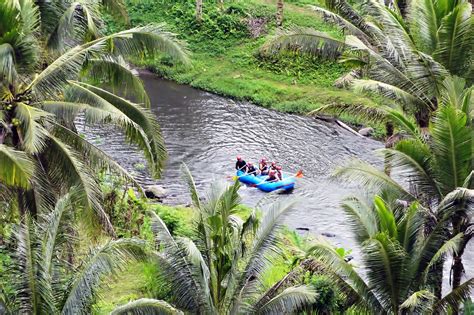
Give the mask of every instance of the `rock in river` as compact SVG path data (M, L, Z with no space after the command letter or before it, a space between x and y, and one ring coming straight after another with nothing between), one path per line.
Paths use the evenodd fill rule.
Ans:
M167 195L166 189L160 185L151 185L153 186L148 186L145 190L145 194L147 198L156 199L162 199L166 197Z
M374 130L372 127L365 127L367 128L363 128L358 131L359 134L363 136L369 136L373 134Z

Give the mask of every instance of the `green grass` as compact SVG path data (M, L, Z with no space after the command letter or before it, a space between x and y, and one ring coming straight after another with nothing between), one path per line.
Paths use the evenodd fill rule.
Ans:
M373 104L374 100L354 92L333 87L334 81L349 70L345 65L294 54L264 59L258 53L260 47L275 31L274 15L276 8L273 0L251 0L226 3L225 14L218 10L212 0L204 3L204 21L199 26L194 20L194 1L183 0L170 3L166 1L144 1L128 0L128 7L132 25L140 25L155 22L165 22L171 31L175 32L187 42L192 55L192 65L188 68L173 65L171 61L165 57L137 62L139 66L145 67L166 78L201 89L241 100L250 101L258 105L286 112L305 114L324 105L335 103L360 104ZM342 37L340 30L324 22L309 9L307 4L318 4L314 0L293 0L285 4L285 27L297 26L314 28L329 33L335 37ZM266 33L256 38L250 38L244 22L248 17L255 18L260 17L268 20ZM358 123L353 117L342 117L349 123ZM122 26L109 23L110 32Z

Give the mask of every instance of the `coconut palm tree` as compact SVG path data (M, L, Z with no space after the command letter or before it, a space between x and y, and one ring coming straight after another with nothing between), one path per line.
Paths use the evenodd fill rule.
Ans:
M80 257L76 263L71 264L64 250L72 241L70 237L71 217L77 209L73 204L73 195L78 192L73 189L70 193L59 199L52 211L46 215L42 215L35 221L26 213L21 223L16 230L11 275L11 283L15 289L15 293L5 299L6 314L88 314L95 299L95 293L101 283L107 278L126 267L128 262L146 259L142 241L131 239L123 239L107 242L98 247L91 248L85 257Z
M399 121L405 125L404 129L410 135L400 141L393 148L380 150L384 157L390 162L393 178L364 162L354 161L337 170L335 176L348 181L357 181L370 191L379 192L383 190L389 190L399 195L401 199L410 200L417 199L438 218L445 213L439 213L438 206L447 196L456 192L457 199L452 198L454 209L451 213L451 223L450 234L455 235L463 232L459 249L453 255L453 288L459 287L463 270L462 257L465 247L472 237L472 227L474 223L471 219L474 212L474 195L473 168L474 164L472 122L467 113L472 111L472 104L468 106L453 95L446 96L446 100L458 100L457 104L461 106L461 109L451 103L443 104L436 112L429 129L429 134L423 134L422 130L413 122L402 115L398 116ZM397 182L394 178L402 178L404 182Z
M283 23L284 9L284 1L282 0L277 0L277 6L276 19L276 23L277 27L281 27Z
M414 115L419 126L428 127L430 115L438 106L437 99L441 96L440 89L443 81L448 74L466 77L471 83L473 78L472 56L474 52L474 35L473 18L471 14L471 5L467 0L455 1L444 0L438 1L412 0L409 4L408 14L405 18L401 15L396 0L391 8L376 0L369 0L364 7L364 12L360 13L344 0L329 0L326 8L314 7L315 11L323 16L327 21L331 21L341 26L346 34L345 39L341 40L316 30L296 28L280 32L262 47L262 53L273 54L285 50L295 50L302 53L307 53L326 58L339 59L358 67L338 81L343 85L350 84L356 91L368 91L378 93L402 106L405 112ZM320 110L335 112L348 111L355 115L379 117L384 115L377 110L363 105L353 107L342 104L336 104Z
M16 1L8 0L0 4L0 110L0 159L2 166L0 173L0 199L10 201L12 196L22 213L30 212L35 216L73 186L77 186L82 192L78 200L86 210L92 209L111 233L112 228L100 204L100 191L94 174L98 168L110 168L132 181L131 176L106 154L78 134L73 122L80 113L88 124L111 124L124 130L126 140L139 146L148 160L151 172L156 177L160 175L166 155L158 123L148 108L147 98L141 80L133 74L122 59L131 56L152 56L157 53L166 53L180 61L187 62L187 51L173 34L166 31L164 25L150 25L134 28L81 43L73 38L64 47L64 52L45 64L39 58L43 50L40 28L41 24L39 7L31 0ZM89 20L85 14L81 22L86 24ZM120 95L112 93L114 89L120 91ZM127 96L138 101L133 103ZM80 28L73 28L80 33Z
M202 20L203 1L204 0L196 0L196 12L195 17L197 22L200 23Z
M259 221L255 211L244 221L237 214L240 198L238 192L240 186L238 182L231 185L214 184L206 195L205 202L200 198L190 173L185 167L186 177L189 185L194 208L196 212L196 241L181 237L173 237L159 217L152 213L152 227L161 251L156 254L158 263L163 272L163 282L167 284L174 296L173 304L179 309L187 312L213 314L270 313L289 313L313 302L317 295L307 286L292 286L280 292L275 290L265 290L260 283L260 277L271 264L276 254L278 254L279 242L276 236L278 229L278 221L283 212L290 207L291 203L275 203L265 210L263 218ZM114 314L137 314L154 311L156 301L141 299L119 307ZM158 303L157 311L162 308Z
M394 202L389 202L378 196L371 201L363 198L350 198L344 201L343 205L357 242L361 249L362 267L356 266L353 261L349 262L328 242L323 239L318 240L309 252L316 257L322 273L327 274L353 304L352 309L355 313L374 314L435 314L444 313L457 307L458 303L468 298L474 283L474 278L470 279L440 299L436 297L430 278L433 272L433 268L446 253L456 251L463 234L458 234L448 239L443 231L450 222L449 212L451 211L454 195L448 195L439 205L438 212L446 214L433 224L430 210L423 208L417 201L405 206L398 205Z
M122 0L80 0L76 1L58 0L36 0L35 3L39 10L42 36L48 50L54 53L62 52L74 45L95 39L104 35L102 31L104 23L102 19L101 10L105 10L113 15L116 19L125 24L130 23L126 9L125 4ZM17 1L18 6L21 7L21 1Z

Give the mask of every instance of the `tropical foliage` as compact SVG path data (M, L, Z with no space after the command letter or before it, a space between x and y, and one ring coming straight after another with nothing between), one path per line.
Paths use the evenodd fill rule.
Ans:
M11 283L16 293L5 296L0 296L0 307L6 307L6 314L86 314L95 300L95 293L104 278L113 276L116 272L123 269L128 262L146 259L143 241L131 239L123 239L106 242L100 246L91 249L78 261L74 261L78 256L73 256L71 242L73 242L71 231L75 227L71 225L73 213L77 209L72 205L73 195L78 192L74 191L62 197L51 212L34 220L28 214L15 230L14 252L13 257L11 275Z
M160 175L166 154L158 123L147 107L147 97L140 79L133 74L123 58L134 56L149 56L159 53L165 53L183 62L187 62L187 52L181 43L161 25L147 25L104 36L100 33L99 3L91 2L91 7L79 2L45 1L38 4L31 0L16 1L8 0L0 4L1 25L0 30L0 103L0 159L2 166L0 173L0 199L10 201L12 196L16 198L15 206L23 213L39 214L58 197L74 186L83 193L77 195L77 201L87 211L93 210L111 233L113 229L102 210L99 189L93 171L105 168L115 171L132 180L126 171L100 150L78 134L75 125L75 118L80 114L87 123L111 124L121 128L129 142L137 144L149 162L151 172L155 177ZM50 20L52 13L57 13L56 19ZM110 91L121 90L120 96ZM129 101L126 97L132 98L141 103ZM48 26L53 21L56 25Z
M316 258L324 273L328 274L336 285L346 294L353 305L351 310L366 314L438 314L457 309L459 303L469 297L470 291L474 284L474 278L470 279L440 299L436 296L436 290L430 277L434 267L445 254L456 251L463 236L462 232L450 238L446 237L444 230L450 221L451 195L441 203L437 211L444 214L442 218L433 223L430 210L423 208L417 201L405 206L394 200L390 203L376 195L373 202L358 198L349 198L342 204L361 250L363 264L361 268L348 261L331 244L324 240L320 240L309 250Z
M474 197L472 176L474 161L472 124L471 119L464 111L450 103L441 106L435 114L429 129L428 139L414 123L410 123L408 119L400 117L405 123L410 136L396 144L394 148L380 150L390 165L392 177L363 162L354 161L336 171L336 176L351 181L358 181L371 191L379 192L388 191L402 199L410 201L417 200L439 221L447 215L450 219L451 223L448 234L451 238L463 232L458 250L453 253L453 288L459 287L463 270L462 257L465 247L472 237L472 216L474 209ZM445 210L441 211L439 207L446 203L450 205L449 216ZM392 178L402 178L407 182L398 182Z
M314 290L306 286L288 287L280 292L276 290L263 290L259 278L271 265L273 260L279 251L279 241L276 236L279 218L292 204L286 203L275 203L265 210L263 218L259 220L255 211L244 221L235 213L240 200L238 192L240 186L238 182L231 185L214 184L206 195L205 202L200 198L189 171L185 167L185 172L196 214L196 233L197 237L196 241L183 237L173 237L161 219L152 212L153 228L160 251L156 253L157 262L163 271L163 282L170 288L174 298L173 303L179 309L183 311L212 314L249 313L276 313L281 312L290 313L315 301L316 297ZM140 314L163 309L163 302L147 299L141 299L120 307L115 313L120 314Z
M473 79L474 23L471 13L471 5L467 0L457 1L432 1L418 0L410 1L406 16L402 15L397 5L397 1L392 2L392 8L376 0L367 1L361 10L357 10L344 0L327 0L326 8L314 7L315 11L323 16L326 20L340 25L347 35L343 41L316 30L299 28L286 30L275 36L262 47L262 53L271 54L286 50L291 50L346 62L357 68L339 80L339 85L350 85L356 90L377 93L401 106L404 112L414 115L418 124L422 127L427 127L431 113L438 107L438 100L443 94L442 83L449 74L465 77L470 85ZM381 120L386 118L385 112L373 107L337 104L324 107L320 110L339 113L346 112L366 118L370 117Z

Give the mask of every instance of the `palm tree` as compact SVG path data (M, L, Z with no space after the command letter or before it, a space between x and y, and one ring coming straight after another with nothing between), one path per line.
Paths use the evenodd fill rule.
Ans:
M450 213L451 223L451 236L463 233L459 249L453 255L453 288L457 288L460 283L463 269L462 258L465 247L472 237L472 223L469 219L474 211L474 194L473 169L474 161L473 150L472 115L472 102L469 106L457 97L455 93L445 98L447 103L442 105L436 112L429 129L429 134L423 134L421 129L408 119L402 115L397 116L409 136L396 144L394 148L380 150L390 163L393 174L406 180L409 188L368 164L360 161L354 161L336 171L336 177L350 181L358 181L371 191L379 192L383 190L389 190L399 195L401 199L410 200L418 199L438 219L444 214L437 210L443 199L454 193L457 199L453 198L453 209Z
M458 234L451 238L446 238L444 230L450 221L449 214L454 195L449 195L440 203L438 211L447 214L433 224L430 211L422 207L417 201L405 206L395 205L395 202L389 202L378 196L374 197L373 202L358 198L348 198L343 204L358 245L360 246L363 263L363 271L347 260L327 241L321 239L309 250L319 264L321 272L330 276L334 284L347 294L347 299L353 303L352 309L355 313L374 314L440 314L457 308L458 303L469 297L470 291L474 285L474 278L470 279L439 300L436 296L430 278L433 272L433 268L446 253L456 251L463 234ZM427 231L427 226L433 227Z
M273 313L280 312L289 313L313 302L316 296L313 290L305 286L292 286L280 292L273 290L265 290L260 284L260 278L264 271L271 266L274 257L278 254L279 242L276 236L278 229L277 222L284 211L290 207L291 203L274 203L266 211L260 222L255 211L244 221L236 214L240 199L238 192L240 186L238 182L231 185L214 184L206 195L205 204L199 196L189 171L185 168L185 172L197 218L196 225L196 241L181 237L173 237L159 217L152 213L152 228L161 251L156 254L157 260L163 273L163 282L167 284L174 296L173 302L178 309L189 312L210 314ZM137 314L162 309L160 301L141 299L119 307L114 314Z
M122 59L131 56L152 56L157 53L166 53L180 61L187 62L187 51L173 34L166 31L164 25L149 25L134 28L81 43L73 36L56 52L57 56L45 64L38 58L43 52L40 28L41 24L39 7L31 0L14 1L10 0L0 3L0 105L0 159L2 166L0 173L0 200L10 201L12 196L22 213L30 212L35 216L52 204L56 198L75 186L82 192L77 199L86 211L93 210L112 234L112 228L100 204L100 192L94 172L104 167L117 172L133 181L126 171L102 151L76 133L74 121L78 114L84 115L86 123L112 124L122 129L128 141L137 145L143 152L148 161L152 174L157 177L161 174L166 154L158 123L148 108L146 93L139 78L134 75ZM89 16L73 15L84 25L88 25ZM128 101L127 96L139 101L144 100L143 104ZM121 91L120 96L110 92L112 88ZM75 32L81 33L80 28L74 27Z
M195 17L197 22L200 23L202 21L202 17L203 1L201 0L196 0L196 12Z
M277 0L277 6L276 19L276 23L277 27L281 27L283 23L284 9L284 1L282 0Z
M404 111L415 116L418 126L428 127L430 115L438 106L437 99L441 96L440 89L443 81L448 74L462 76L472 81L472 56L474 52L474 30L470 4L467 0L455 1L434 1L416 0L410 1L408 15L403 18L394 0L392 9L376 0L367 1L362 15L344 0L327 0L327 9L314 7L315 11L320 14L327 20L342 26L347 35L344 40L334 38L327 34L310 29L296 28L281 32L262 47L262 53L273 54L285 50L295 50L302 53L308 53L325 58L339 59L358 67L338 81L342 84L350 84L356 90L378 93L402 106ZM346 111L356 115L377 117L384 116L377 109L362 105L353 107L345 104L336 104L323 107L322 111L337 112Z
M95 293L101 283L107 278L126 267L128 262L146 259L146 255L143 249L143 241L131 239L124 239L107 242L99 247L93 248L75 264L71 264L64 253L64 249L72 241L70 237L71 219L76 209L73 205L74 195L78 191L72 190L70 194L63 196L56 204L54 209L48 214L40 217L35 222L27 213L16 230L15 237L11 281L15 289L15 294L6 298L6 314L83 314L90 313L90 309L95 300Z

